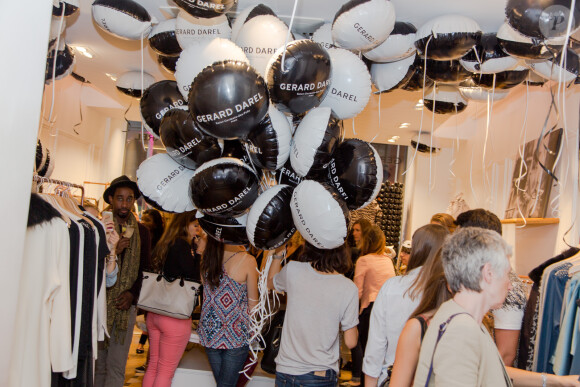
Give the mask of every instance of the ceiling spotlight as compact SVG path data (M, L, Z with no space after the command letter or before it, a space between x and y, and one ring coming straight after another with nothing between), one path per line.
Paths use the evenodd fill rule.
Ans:
M72 46L75 50L76 51L82 55L90 59L94 58L94 54L87 48L83 46Z
M392 138L387 140L387 141L391 143L395 143L396 141L396 140Z
M392 139L396 140L401 138L399 137L401 136L394 135L396 136L392 136Z
M406 122L402 123L401 123L399 127L400 128L406 128L410 126L410 123Z
M117 76L113 75L115 74L106 73L104 74L112 80L115 81L117 80Z

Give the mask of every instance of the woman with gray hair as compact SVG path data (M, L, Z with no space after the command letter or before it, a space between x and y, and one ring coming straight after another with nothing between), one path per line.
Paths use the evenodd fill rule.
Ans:
M482 324L483 318L487 311L501 306L511 286L509 278L510 265L508 259L511 254L511 248L497 232L473 227L460 229L447 239L441 250L441 259L449 289L454 295L452 299L442 304L432 319L423 340L413 386L545 386L578 386L577 376L557 377L553 375L539 374L511 368L507 371L492 338Z

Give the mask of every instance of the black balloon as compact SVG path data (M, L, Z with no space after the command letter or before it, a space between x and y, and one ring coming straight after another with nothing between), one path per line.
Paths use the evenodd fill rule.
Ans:
M159 211L164 212L174 213L173 211L169 211L165 209L158 203L152 199L142 193L141 193L143 198L147 204L156 209Z
M237 140L224 140L223 145L221 157L231 157L239 159L245 163L245 164L250 165L251 161L244 144Z
M150 47L159 55L170 56L177 56L181 53L182 49L177 40L175 30L175 19L171 19L163 22L154 27L148 37Z
M424 76L424 59L418 56L416 56L414 63L410 70L413 70L413 72L407 83L399 87L407 91L416 91L421 90L424 86L426 90L433 85L433 81L427 77L426 79Z
M475 84L480 87L491 89L495 86L496 89L509 89L514 87L525 81L528 76L529 69L522 69L518 70L510 70L501 72L494 74L473 74L471 77ZM493 81L495 76L495 82Z
M268 15L275 16L277 17L276 13L269 7L263 4L258 4L252 9L244 21L244 23L250 20L255 17L260 16Z
M280 152L278 137L278 133L273 125L269 115L267 115L261 123L249 133L247 140L249 153L253 163L258 168L263 168L273 171L277 169Z
M505 22L498 31L497 36L498 41L503 50L510 55L517 58L537 60L546 59L553 57L555 53L560 51L562 47L561 45L553 44L547 40L533 39L525 36L516 31Z
M382 182L382 163L377 153L369 143L358 139L347 139L338 146L328 167L328 178L330 183L345 202L350 210L358 209L367 205L377 196Z
M267 89L264 79L257 73L255 69L245 62L226 60L228 61L217 62L201 71L194 79L189 94L189 108L192 115L200 127L207 133L218 138L229 139L243 139L266 116L269 104Z
M258 196L259 185L258 178L248 165L244 164L241 160L232 158L219 158L202 164L196 171L190 182L190 195L194 204L202 213L215 216L239 216L249 209Z
M292 167L291 162L288 160L282 168L276 172L276 179L279 184L284 184L289 185L293 187L297 186L304 178L297 173Z
M160 127L160 137L170 156L180 164L190 169L194 169L205 162L221 156L221 149L216 138L207 135L198 128L187 111L180 109L172 109L163 116Z
M251 209L248 215L247 225L246 229L250 243L260 250L273 250L280 246L290 239L296 230L293 220L290 205L292 194L294 188L286 185L278 185L267 190L260 195Z
M70 16L77 12L79 9L79 7L75 5L68 3L64 1L60 1L58 5L58 7L53 5L53 9L52 14L55 16ZM63 12L63 6L64 8L64 15Z
M503 50L499 43L495 33L488 33L482 35L477 45L464 56L460 61L467 68L476 72L483 72L480 70L485 69L484 73L493 73L507 70L505 66L512 67L518 59L513 58Z
M153 84L145 90L140 101L140 111L145 124L150 131L159 137L159 129L163 115L171 109L180 108L186 104L179 90L175 81L163 80Z
M468 71L462 66L458 60L447 61L443 61L427 59L426 70L426 74L428 78L435 82L442 83L459 83L469 78L472 73Z
M73 72L75 61L75 56L73 51L68 45L64 45L64 49L60 50L50 50L48 53L46 66L45 71L45 82L52 80L53 73L53 69L55 69L55 79L58 80L63 78ZM54 57L56 51L56 66L54 66Z
M417 31L415 45L420 56L425 57L425 52L428 58L438 60L451 60L458 59L465 55L477 42L481 34L479 27L476 22L468 18L456 15L446 15L431 20L426 23Z
M246 231L246 215L238 217L216 217L208 215L205 215L198 219L200 226L210 237L222 243L233 245L247 245L249 243Z
M175 74L177 61L179 60L179 56L167 56L159 55L158 58L158 62L163 68L169 72L174 73Z
M195 17L206 18L213 18L222 15L236 4L238 0L173 0L181 9L183 9L191 15Z
M330 83L331 63L329 54L317 43L307 39L290 42L287 46L284 54L284 50L279 50L266 70L267 82L271 100L279 110L286 113L299 114L304 113L320 104L326 93L327 87ZM282 70L282 60L284 56L284 67Z
M571 0L508 0L506 6L505 12L508 23L516 30L528 37L541 39L558 37L566 34L571 3ZM573 16L572 30L576 29L580 24L580 4L576 1Z

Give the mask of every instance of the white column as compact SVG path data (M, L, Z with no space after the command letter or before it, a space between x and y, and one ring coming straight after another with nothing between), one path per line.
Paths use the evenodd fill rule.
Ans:
M22 1L6 1L2 3L0 15L2 58L0 62L0 115L1 119L0 132L0 158L2 186L0 197L0 258L2 264L2 279L0 283L0 293L2 301L2 318L0 318L0 330L3 334L3 342L0 348L0 386L6 386L11 352L14 326L14 318L17 305L21 263L35 156L36 141L39 123L52 5L51 0L29 0L24 7Z

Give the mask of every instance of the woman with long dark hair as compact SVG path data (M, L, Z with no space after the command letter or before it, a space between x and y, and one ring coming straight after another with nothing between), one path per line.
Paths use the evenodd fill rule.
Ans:
M421 267L433 260L449 233L446 227L436 224L428 224L416 230L412 238L412 249L405 275L393 277L386 281L379 292L375 300L369 326L369 334L363 364L363 369L366 387L373 387L385 380L394 361L399 337L404 325L419 302L423 291L424 277L429 275Z
M283 248L277 249L273 257L268 276L268 288L287 293L287 305L280 347L276 360L276 386L336 386L339 369L339 329L343 329L345 344L352 349L357 342L358 306L358 290L352 281L344 277L343 273L347 272L352 265L345 245L330 250L321 250L306 242L298 261L290 261L282 269L281 265Z
M202 309L198 331L201 345L205 347L212 371L218 387L224 387L235 386L249 352L250 324L250 310L256 306L259 298L258 287L258 273L255 258L248 253L243 245L226 245L210 237L207 241L203 255L201 266L202 281L204 286Z
M143 386L148 387L152 386L159 387L170 386L173 376L190 337L192 328L191 319L180 319L148 312L146 322L150 343L149 354L150 358L143 381ZM195 211L174 215L152 253L153 269L157 272L162 272L168 280L182 279L200 282L200 254L194 240L197 235Z

